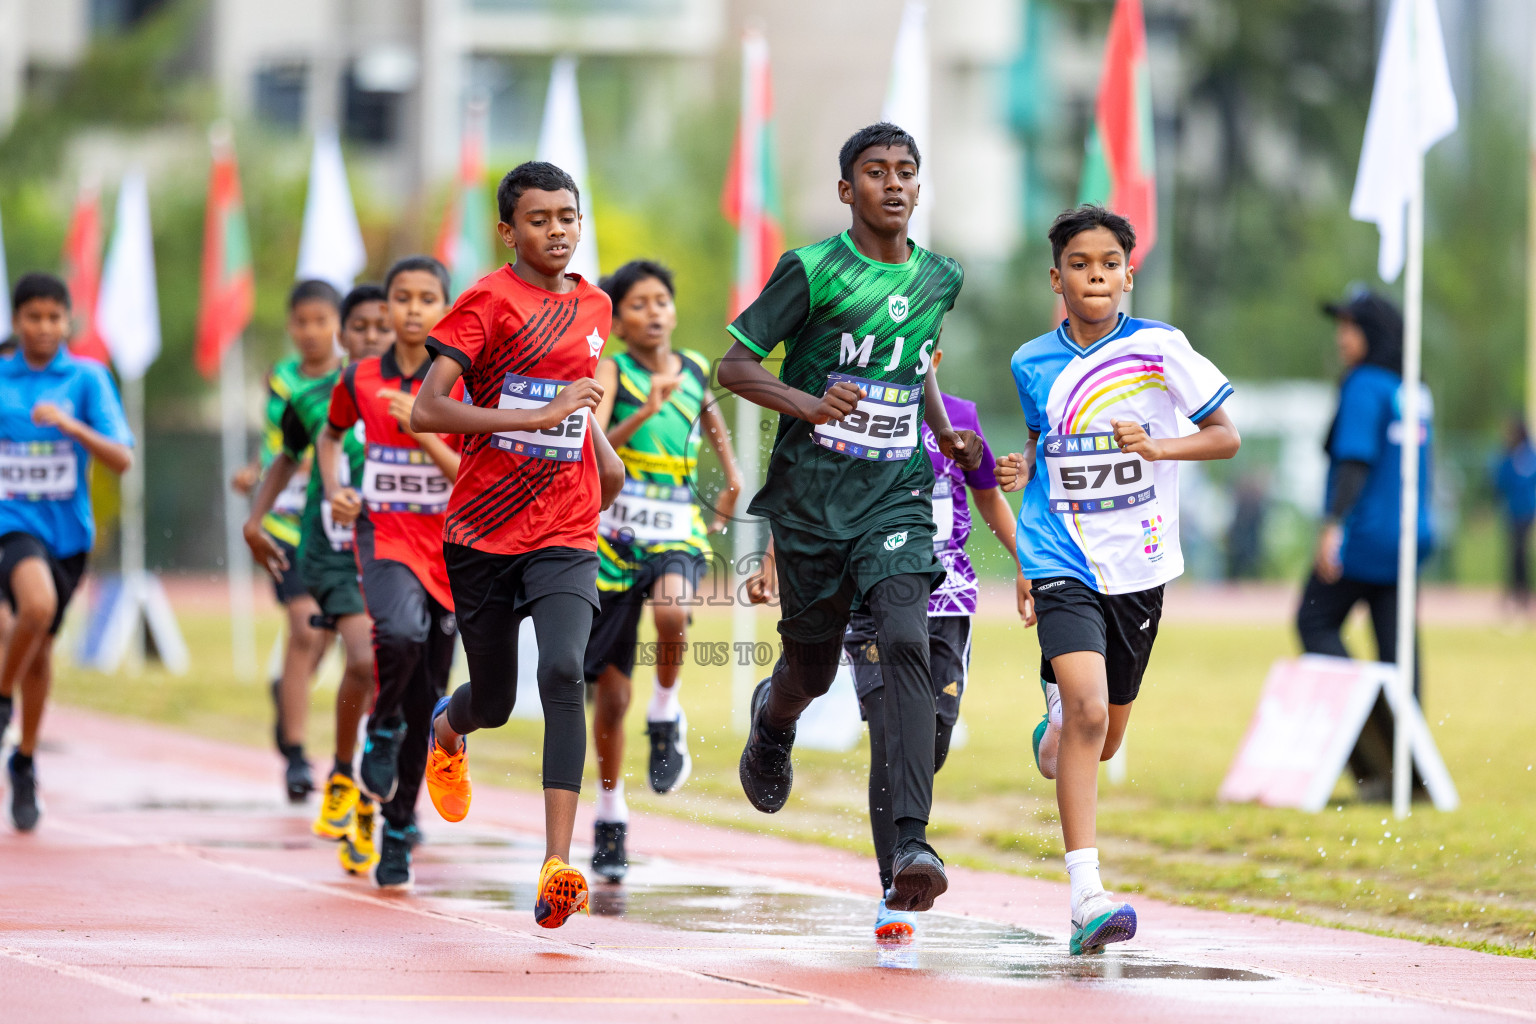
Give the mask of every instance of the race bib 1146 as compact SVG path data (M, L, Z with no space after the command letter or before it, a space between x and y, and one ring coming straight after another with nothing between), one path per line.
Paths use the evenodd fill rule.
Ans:
M589 410L581 407L554 426L543 430L498 432L491 437L494 445L513 454L559 461L580 461L589 420ZM504 409L537 410L548 404L570 382L523 377L509 372L504 379L498 407Z
M67 440L23 442L0 441L0 497L9 500L46 501L65 501L74 497L79 481L78 461L73 443Z
M1156 496L1148 463L1136 454L1121 452L1112 432L1063 435L1048 435L1039 442L1047 463L1050 512L1080 514L1116 511L1138 507L1152 501Z
M609 507L601 513L599 527L603 535L613 540L644 545L686 540L691 536L694 517L693 493L684 485L654 484L627 478L620 494Z
M828 375L828 388L839 382L849 382L859 387L865 394L855 409L840 421L829 422L814 427L813 435L817 444L837 453L871 461L900 461L909 459L918 446L922 387L900 387L835 372Z

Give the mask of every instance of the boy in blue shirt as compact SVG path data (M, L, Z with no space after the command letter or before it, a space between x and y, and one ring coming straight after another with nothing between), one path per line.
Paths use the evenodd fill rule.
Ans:
M39 818L33 757L51 680L52 642L83 572L95 534L88 487L88 461L93 457L116 474L130 467L133 443L114 384L103 366L72 357L64 348L70 322L70 298L64 282L49 274L31 273L17 281L12 304L17 351L0 359L0 595L14 612L14 621L0 666L0 733L9 726L18 685L22 704L21 737L8 763L12 819L18 831L31 832Z
M1121 314L1121 300L1132 288L1135 233L1127 219L1092 204L1060 214L1049 233L1053 251L1052 288L1063 300L1068 318L1054 330L1021 346L1010 363L1031 437L1024 454L1010 453L998 463L995 475L1004 492L1025 489L1017 529L1017 555L1034 597L1048 715L1034 734L1035 757L1043 775L1055 778L1071 891L1071 953L1090 953L1135 936L1136 914L1128 904L1112 900L1100 880L1095 836L1098 766L1118 749L1155 642L1165 584L1183 573L1178 531L1178 461L1231 458L1241 439L1221 406L1233 390L1223 375L1174 327ZM1197 424L1198 431L1182 437L1182 417Z

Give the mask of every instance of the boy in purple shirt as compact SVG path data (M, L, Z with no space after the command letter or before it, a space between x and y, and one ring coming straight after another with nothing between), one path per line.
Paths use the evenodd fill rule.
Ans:
M975 404L944 393L943 402L953 428L974 430L984 449L979 468L967 472L943 454L925 423L920 434L936 475L933 491L934 551L947 576L929 598L930 673L937 715L934 761L935 773L944 765L967 679L970 653L971 619L977 609L978 581L965 547L972 529L972 504L1016 564L1015 517L993 474L994 459L981 428ZM868 789L871 826L883 893L890 889L897 832L891 804L886 757L884 689L874 617L865 607L854 611L842 643L852 666L862 716L869 725L871 753ZM877 909L875 930L877 941L896 943L910 942L915 932L916 913L889 910L882 897ZM755 604L770 599L775 578L771 545L762 571L749 582L748 594ZM1026 626L1035 624L1029 581L1020 573L1016 578L1017 607ZM935 370L942 358L941 349L932 353Z
M934 766L936 773L945 762L967 680L971 645L971 618L977 611L978 581L965 547L972 529L972 511L967 490L978 514L1016 563L1014 515L993 474L993 461L973 403L944 393L942 400L954 428L974 430L984 449L980 467L968 472L942 454L925 424L920 432L934 469L933 505L935 554L946 570L946 577L929 598L930 671L937 715ZM897 835L889 797L885 750L883 694L884 690L874 618L865 608L854 611L843 644L851 664L861 712L870 729L871 756L868 789L870 820L883 891L888 890ZM875 932L878 941L899 943L912 940L917 915L888 909L882 898L877 909ZM1017 603L1021 619L1028 625L1034 621L1028 579L1016 576ZM942 353L934 352L935 369Z

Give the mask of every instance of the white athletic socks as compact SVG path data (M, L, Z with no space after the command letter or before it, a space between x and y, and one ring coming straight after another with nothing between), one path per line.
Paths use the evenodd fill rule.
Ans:
M595 821L603 823L627 823L629 814L624 794L624 783L621 779L612 790L604 788L600 782L596 804Z
M653 687L653 692L647 710L646 718L648 722L671 722L677 719L681 711L680 703L677 693L678 687L675 683L672 687L664 688L658 685Z
M1099 860L1097 848L1082 848L1065 853L1065 861L1069 874L1071 889L1071 903L1074 914L1083 901L1092 895L1105 891L1099 873Z
M1062 725L1062 704L1058 685L1054 683L1045 683L1045 695L1048 713L1048 721L1059 729Z

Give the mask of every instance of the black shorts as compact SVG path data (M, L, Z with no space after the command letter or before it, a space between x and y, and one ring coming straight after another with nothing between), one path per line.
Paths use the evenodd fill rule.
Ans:
M1127 594L1103 595L1073 577L1056 577L1031 581L1038 621L1037 632L1042 652L1041 676L1048 684L1057 682L1050 659L1074 652L1093 651L1105 657L1110 705L1126 705L1136 700L1158 630L1164 594L1164 586Z
M48 565L56 592L57 604L55 616L49 628L49 635L56 635L68 606L84 574L87 561L87 553L83 552L61 559L54 557L43 542L33 535L21 532L12 532L0 537L0 595L15 611L16 602L11 589L11 578L16 567L23 560L30 557L40 558Z
M688 580L691 590L696 593L706 566L706 558L691 551L663 551L644 560L635 574L633 586L617 591L599 590L599 612L593 622L584 660L584 677L587 683L595 683L607 666L612 665L627 676L632 676L635 662L639 627L645 602L660 579L666 575L679 575Z
M938 720L952 726L957 722L960 702L967 682L971 647L972 620L968 615L932 616L928 618L930 674ZM844 639L844 648L851 662L856 692L862 708L865 698L885 685L879 663L879 650L874 619L868 611L854 612Z
M933 554L934 522L905 513L887 522L871 526L863 535L841 540L770 521L780 596L780 634L808 645L842 637L853 610L876 583L891 577L910 574L929 576L926 590L910 596L926 605L929 595L946 577L946 571Z
M278 603L285 606L294 599L308 595L309 591L299 567L298 548L273 536L273 541L282 552L290 568L284 572L282 578L273 580L274 593Z
M505 645L508 635L513 636L534 601L551 594L566 593L584 597L596 610L601 608L596 587L599 558L595 551L563 547L550 547L513 555L498 554L445 541L444 556L459 629L466 649L482 650L492 645Z

